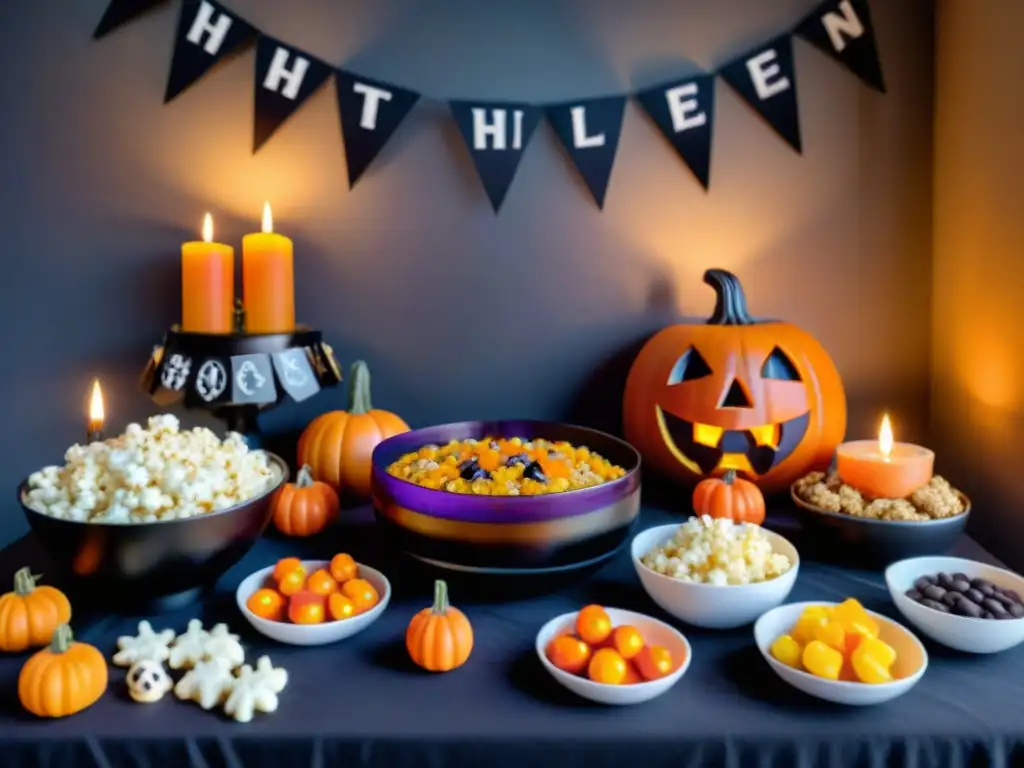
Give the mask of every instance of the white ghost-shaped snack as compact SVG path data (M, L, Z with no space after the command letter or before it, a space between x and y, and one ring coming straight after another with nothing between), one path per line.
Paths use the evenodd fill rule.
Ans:
M172 689L174 684L161 663L148 659L144 659L134 663L129 669L126 678L126 683L130 697L136 702L143 703L153 703L162 699L164 695Z
M278 695L288 684L288 675L286 669L273 667L269 657L263 656L258 659L255 670L249 665L242 666L234 685L225 703L224 709L226 714L239 722L249 722L253 719L255 712L272 713L278 708Z
M138 623L138 634L134 636L122 636L117 639L118 652L113 656L113 663L118 666L129 667L138 661L149 660L161 664L168 660L169 654L169 647L175 637L175 631L168 629L156 633L148 621L144 620Z
M178 699L195 701L204 709L209 710L223 702L237 681L229 670L218 660L205 660L199 662L181 678L174 687L174 693Z
M243 646L239 643L239 635L230 633L226 624L218 623L209 631L204 650L203 658L217 660L230 670L240 667L245 662L245 654Z
M201 621L197 619L189 620L186 632L177 636L174 642L170 647L168 665L175 670L192 668L196 663L207 657L207 645L211 635L204 629Z

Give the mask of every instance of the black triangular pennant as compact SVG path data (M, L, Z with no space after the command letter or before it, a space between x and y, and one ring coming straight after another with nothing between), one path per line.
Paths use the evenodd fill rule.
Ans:
M170 72L165 94L165 103L170 102L209 71L216 63L252 40L258 34L255 28L213 0L187 0L183 3L177 30Z
M350 188L352 188L420 98L418 93L374 80L356 76L338 69L335 73L335 81Z
M98 39L160 5L167 3L170 0L111 0L93 35L94 39Z
M626 97L616 96L568 103L546 107L548 119L586 184L599 208L603 208L604 201L622 130Z
M256 59L254 153L258 151L282 124L304 104L331 76L333 69L318 59L269 37L261 36L258 41Z
M461 101L451 101L450 109L469 150L481 181L496 213L498 212L516 174L520 160L535 130L541 115L541 109L525 103L499 102L476 103Z
M715 100L715 84L714 75L702 74L640 92L636 96L637 100L671 144L705 189L709 188Z
M795 33L809 42L846 67L868 85L882 93L886 92L885 84L868 3L864 0L826 0L807 16L795 29Z
M802 146L796 90L796 81L791 36L786 34L748 53L721 69L719 74L752 106L761 114L780 136L798 152L802 152Z

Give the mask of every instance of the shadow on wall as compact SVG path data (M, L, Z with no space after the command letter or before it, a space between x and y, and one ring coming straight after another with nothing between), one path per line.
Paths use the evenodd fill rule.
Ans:
M648 330L619 349L586 376L571 403L567 415L567 421L589 427L623 437L622 400L630 368L640 351L650 338L663 327L678 320L678 301L674 284L665 276L655 278L650 287L647 299L647 313L663 318L653 329Z

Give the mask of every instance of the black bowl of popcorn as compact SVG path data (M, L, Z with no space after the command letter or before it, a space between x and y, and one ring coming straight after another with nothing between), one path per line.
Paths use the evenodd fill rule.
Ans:
M798 509L800 521L815 551L823 552L837 559L881 568L898 560L920 556L941 554L949 550L964 533L970 513L970 499L938 475L905 499L870 499L844 483L836 471L828 473L813 472L795 482L791 488L791 497Z
M51 574L62 587L85 598L126 605L142 604L159 601L187 602L213 583L248 552L272 518L277 493L289 474L285 462L274 454L249 450L240 435L230 434L222 440L207 428L182 429L173 415L152 416L145 427L132 423L120 437L71 447L65 454L65 465L47 467L31 475L19 486L18 497L33 533L50 561Z

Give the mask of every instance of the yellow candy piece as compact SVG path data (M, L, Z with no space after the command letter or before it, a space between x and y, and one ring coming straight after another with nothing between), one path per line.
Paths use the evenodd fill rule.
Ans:
M840 652L820 641L814 640L805 646L802 656L802 662L805 669L812 674L825 679L838 680L842 669L844 658Z
M851 655L850 662L857 677L861 682L869 684L877 684L891 682L893 678L891 668L896 660L896 651L888 644L876 638L863 638Z
M770 649L771 655L780 662L796 669L802 669L802 656L803 648L792 636L784 634L778 637L773 643Z
M842 623L848 633L874 638L878 636L879 630L879 625L866 611L857 599L849 598L834 608L833 613L833 618Z
M814 627L814 639L822 642L840 652L845 653L847 649L847 633L843 624L835 619L833 619Z
M817 606L813 606L805 609L796 622L790 633L796 641L802 645L805 645L815 639L815 633L817 628L829 622L829 615L824 611L823 607Z

